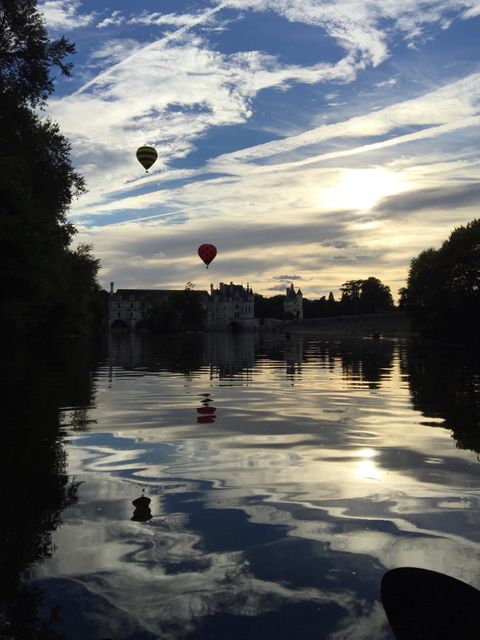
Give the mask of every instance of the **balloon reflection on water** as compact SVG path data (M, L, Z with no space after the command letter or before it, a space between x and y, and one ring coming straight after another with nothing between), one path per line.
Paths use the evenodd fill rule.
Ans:
M209 406L213 400L208 392L204 394L201 394L203 398L201 402L202 406L196 409L198 415L197 418L197 423L203 423L203 424L215 422L216 417L215 413L216 411L216 407Z

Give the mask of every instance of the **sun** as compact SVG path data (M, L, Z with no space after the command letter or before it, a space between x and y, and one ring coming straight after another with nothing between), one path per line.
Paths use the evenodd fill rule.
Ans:
M322 190L319 197L325 207L331 209L354 209L362 211L368 210L375 206L382 198L406 190L404 178L399 173L383 168L369 168L367 169L346 169L341 171L338 181L333 185Z

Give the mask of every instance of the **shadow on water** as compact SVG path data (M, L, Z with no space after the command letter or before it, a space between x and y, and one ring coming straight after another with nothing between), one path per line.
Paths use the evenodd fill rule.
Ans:
M46 617L39 614L42 599L40 591L21 581L30 565L52 555L51 535L61 522L62 510L77 500L78 483L66 475L66 457L60 421L60 408L65 406L90 407L94 394L92 351L81 344L73 342L34 351L25 345L18 345L14 353L6 354L0 364L1 385L5 400L2 405L2 445L0 449L0 503L3 507L0 522L0 637L10 638L55 639L62 637L50 625L59 613L54 609Z

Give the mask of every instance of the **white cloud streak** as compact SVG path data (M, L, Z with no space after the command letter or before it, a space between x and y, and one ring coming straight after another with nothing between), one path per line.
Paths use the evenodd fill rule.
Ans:
M79 12L82 3L78 0L46 0L39 3L38 8L40 12L44 14L48 28L55 30L71 30L90 25L94 21L95 15L94 13L83 14Z

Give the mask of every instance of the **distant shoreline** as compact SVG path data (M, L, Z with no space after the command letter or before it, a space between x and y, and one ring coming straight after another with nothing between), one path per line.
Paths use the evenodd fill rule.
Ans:
M370 337L374 335L395 337L412 335L413 332L410 321L403 312L396 311L387 313L354 315L346 316L337 316L290 321L284 328L296 334L321 334L364 337Z

